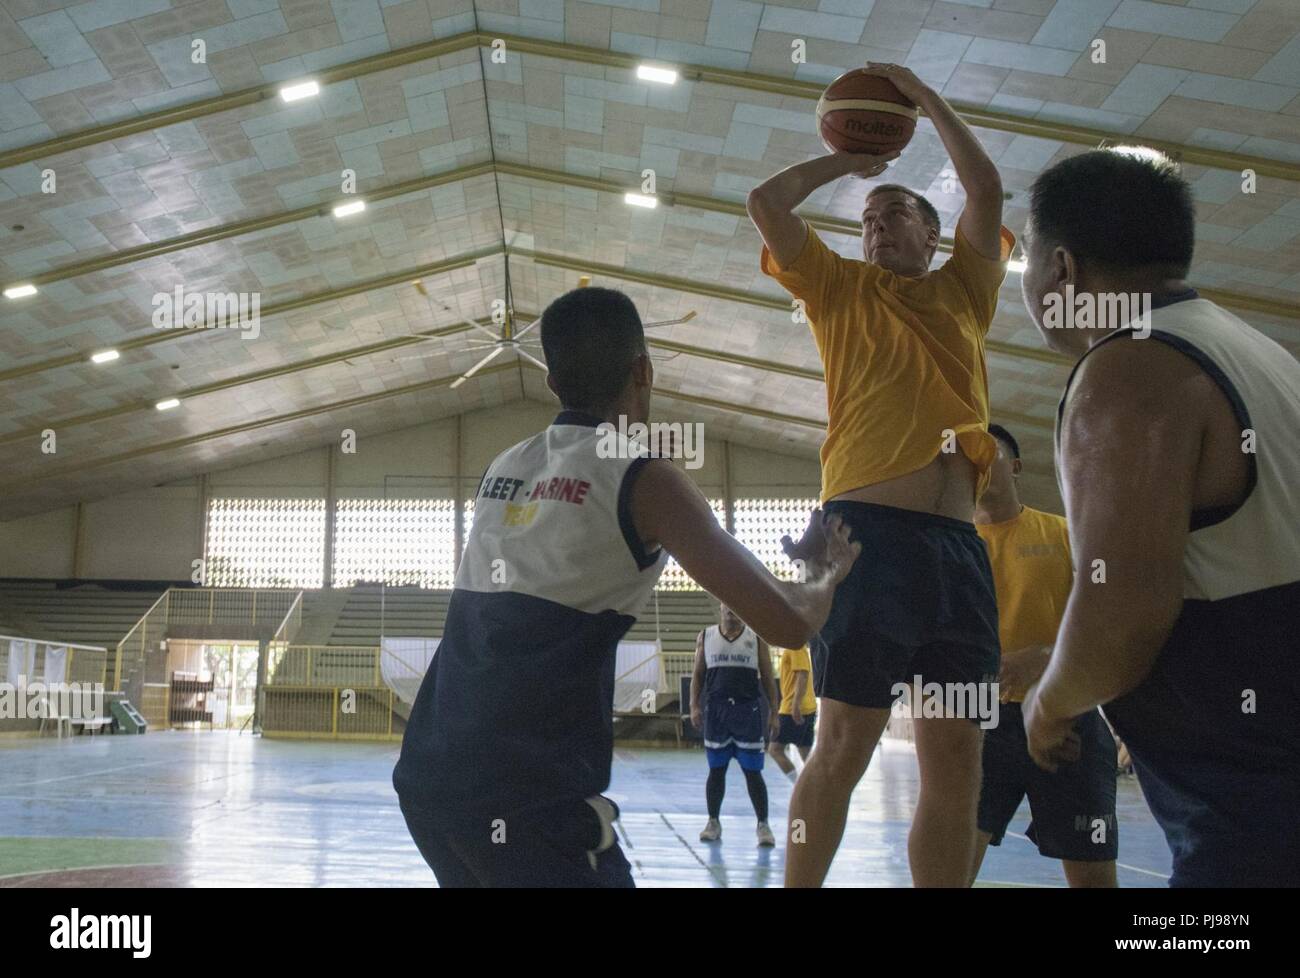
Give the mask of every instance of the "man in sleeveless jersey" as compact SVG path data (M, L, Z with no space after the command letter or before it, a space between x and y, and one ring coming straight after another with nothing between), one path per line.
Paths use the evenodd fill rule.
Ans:
M736 610L766 641L801 643L826 619L835 585L848 571L859 549L836 518L813 514L817 541L803 585L781 582L717 524L707 501L683 471L618 433L648 420L653 374L640 319L631 300L617 291L587 287L553 301L540 320L549 384L563 409L549 428L503 452L490 464L476 491L475 518L450 598L443 637L413 705L393 779L405 819L419 849L443 887L530 886L624 887L633 885L630 866L619 849L613 827L618 810L601 793L609 784L613 750L612 713L616 648L651 595L669 553L697 582Z
M864 200L861 261L836 254L795 211L817 188L850 174L871 178L883 172L890 156L834 153L785 168L749 193L747 210L762 238L761 269L785 287L806 315L824 367L829 423L821 451L823 504L846 521L865 552L837 593L831 615L819 636L820 661L814 675L822 729L792 795L789 823L807 826L786 852L786 885L820 886L842 837L850 799L888 722L897 689L917 682L962 685L993 682L999 654L994 586L984 546L973 527L974 506L997 448L985 429L989 418L984 338L993 317L1014 238L1001 224L1002 187L998 171L974 135L943 98L904 67L869 64L924 111L944 143L966 197L955 231L951 259L931 270L941 235L939 214L921 194L896 184L876 185ZM982 731L973 719L932 715L914 723L921 788L908 842L909 863L916 886L966 886L973 856Z
M759 846L775 846L775 839L768 823L768 793L763 779L764 737L772 739L776 733L775 686L772 673L770 649L725 603L720 609L720 625L708 627L698 635L692 680L690 708L692 724L702 731L709 771L706 787L707 823L699 838L706 843L721 839L720 811L725 794L726 776L731 758L736 758L744 775L757 822L756 833Z
M1023 706L1031 755L1049 771L1076 755L1075 719L1100 704L1130 752L1145 796L1171 847L1174 886L1300 886L1300 842L1295 829L1300 803L1300 706L1300 494L1300 365L1286 349L1188 287L1186 279L1194 251L1194 205L1189 188L1170 161L1121 150L1086 152L1055 165L1034 181L1026 236L1025 302L1048 346L1076 360L1057 413L1058 469L1078 571L1050 664Z
M974 882L989 845L999 846L1021 802L1028 796L1032 820L1026 834L1043 856L1060 860L1070 887L1112 887L1117 886L1116 743L1101 713L1094 709L1076 719L1073 730L1080 740L1080 757L1050 773L1038 768L1029 755L1020 704L1028 687L1039 679L1049 660L1074 577L1066 519L1021 504L1017 486L1021 465L1019 442L1004 427L990 423L989 430L1000 442L989 486L981 496L976 511L976 527L988 549L997 593L1001 658L999 681L1001 705L996 724L985 731L982 760L983 775L977 820L977 846L971 876Z

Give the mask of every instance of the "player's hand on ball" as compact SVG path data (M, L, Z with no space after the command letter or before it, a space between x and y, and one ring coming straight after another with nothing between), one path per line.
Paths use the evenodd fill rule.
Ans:
M1047 717L1040 706L1038 696L1039 685L1035 682L1027 691L1022 709L1029 751L1033 760L1040 768L1054 773L1060 765L1078 760L1081 752L1081 741L1074 729L1072 718L1055 719Z
M901 65L886 63L868 62L863 71L867 74L884 78L890 81L900 93L918 106L931 90L913 71Z
M867 179L873 178L885 172L890 162L900 156L897 150L882 154L850 153L837 153L836 155L844 158L851 174L860 178Z

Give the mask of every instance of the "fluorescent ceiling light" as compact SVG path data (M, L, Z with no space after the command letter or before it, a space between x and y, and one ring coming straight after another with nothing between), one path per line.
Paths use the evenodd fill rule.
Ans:
M22 284L13 286L4 289L4 297L11 299L16 299L30 296L37 293L37 289L34 285L28 284Z
M337 218L345 217L365 210L366 204L364 200L358 200L335 206L333 210L333 215Z
M280 96L286 102L292 102L317 95L320 89L317 81L309 81L286 86L280 89Z
M1118 144L1105 147L1110 151L1136 159L1156 163L1169 163L1174 161L1167 154L1157 149L1148 146L1135 144Z
M180 402L178 398L169 398L155 403L155 409L162 411L169 410L179 406Z
M625 194L624 199L625 203L629 205L654 209L657 205L657 199L652 196L648 196L629 192Z
M1027 269L1027 261L1023 259L1016 259L1008 262L1007 266L1008 272L1022 273Z
M93 363L98 364L106 363L114 361L120 358L120 353L115 349L109 349L93 353L90 359Z
M637 78L642 80L674 85L678 79L678 74L676 70L657 67L642 64L637 67Z

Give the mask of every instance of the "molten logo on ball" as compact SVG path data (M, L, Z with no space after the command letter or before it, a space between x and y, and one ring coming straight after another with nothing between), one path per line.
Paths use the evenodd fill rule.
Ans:
M863 120L855 118L849 118L842 124L845 131L858 135L888 137L899 137L905 132L905 127L899 124L876 119Z

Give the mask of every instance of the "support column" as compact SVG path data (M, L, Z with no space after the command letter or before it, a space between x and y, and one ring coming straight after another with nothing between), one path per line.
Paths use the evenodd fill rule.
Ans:
M724 525L728 534L734 535L735 531L734 506L734 498L731 475L732 447L730 441L723 441L723 464L722 468L724 515Z
M453 571L458 571L464 548L464 505L462 481L463 460L462 456L463 414L457 414L455 420L453 453L453 475L452 480L454 509L453 513L454 525L454 538Z
M269 651L269 641L264 638L258 638L258 661L256 673L256 684L254 700L254 713L251 726L253 734L260 735L262 731L262 725L264 710L264 697Z
M72 555L72 577L78 579L84 577L84 562L85 512L85 504L78 502L75 509Z
M334 562L334 542L336 518L336 462L338 446L332 444L327 447L327 475L325 495L325 529L323 571L323 588L332 589Z
M201 562L200 566L203 570L202 580L198 582L201 586L206 586L208 558L207 547L207 517L210 500L209 478L207 472L198 477L198 498L197 507L198 511L195 528L195 551L199 554Z

